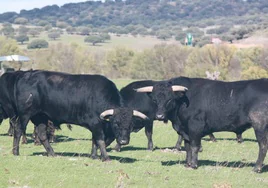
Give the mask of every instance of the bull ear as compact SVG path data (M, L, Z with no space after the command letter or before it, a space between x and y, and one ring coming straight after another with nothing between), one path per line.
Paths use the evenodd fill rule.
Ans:
M114 113L114 109L108 109L110 110L106 110L100 114L100 117L102 120L106 120L105 116L106 117L109 115L113 115Z
M153 88L153 86L146 86L148 87L143 87L135 89L133 89L137 92L152 92Z
M133 115L141 118L145 120L149 120L149 118L144 114L136 110L133 110Z
M189 89L183 86L178 85L174 85L173 84L172 89L174 92L177 91L186 91Z

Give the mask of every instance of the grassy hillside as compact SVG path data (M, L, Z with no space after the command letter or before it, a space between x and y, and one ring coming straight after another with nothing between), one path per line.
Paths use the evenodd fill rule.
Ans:
M224 0L194 0L190 1L182 0L130 0L120 1L89 1L78 3L72 3L66 4L60 7L56 5L43 7L42 9L22 10L18 13L14 12L7 12L0 15L0 23L10 23L15 24L40 26L48 30L54 27L67 30L71 33L86 35L93 32L98 33L110 33L155 36L164 39L175 38L182 42L184 41L185 33L193 33L198 46L202 46L204 42L208 42L207 36L217 36L227 41L232 40L239 40L251 35L256 31L267 29L268 0ZM8 35L9 30L5 30L3 35ZM213 28L208 30L204 33L204 28Z

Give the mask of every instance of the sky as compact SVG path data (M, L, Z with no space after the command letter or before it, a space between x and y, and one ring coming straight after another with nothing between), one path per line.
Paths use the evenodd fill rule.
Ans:
M87 0L0 0L0 14L6 12L10 12L10 11L19 13L21 9L29 10L32 9L37 8L41 8L48 5L52 5L57 4L55 5L61 6L64 4L69 3L84 2Z

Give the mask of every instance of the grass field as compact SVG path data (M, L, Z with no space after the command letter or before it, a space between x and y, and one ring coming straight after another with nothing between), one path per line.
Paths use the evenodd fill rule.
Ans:
M85 188L90 187L168 187L215 187L219 188L236 187L268 187L268 158L265 159L264 173L260 174L253 173L252 170L258 155L258 146L252 129L246 131L243 135L245 141L241 145L236 142L234 133L214 133L218 141L215 143L208 141L208 137L203 138L203 152L199 154L199 167L196 171L184 168L185 152L176 152L170 149L176 144L177 136L170 124L164 124L160 122L155 122L153 138L155 149L152 153L146 150L147 144L147 140L143 130L137 133L132 133L130 144L124 147L121 152L113 152L111 148L115 146L114 142L107 149L112 162L101 162L101 160L93 160L87 156L91 150L91 133L85 129L74 125L72 131L68 130L66 126L62 124L62 129L56 132L58 142L51 144L58 156L56 157L46 157L43 146L34 146L33 141L30 136L33 130L33 124L28 124L27 134L29 143L25 145L20 145L20 156L13 156L11 153L13 139L6 134L8 129L8 122L6 119L0 127L0 187L39 187L51 188L58 187L70 188L77 187ZM120 88L131 80L115 80Z
M44 39L49 42L49 46L60 42L66 44L75 43L88 48L94 51L107 50L109 50L119 46L134 50L141 51L145 49L151 48L155 45L158 44L165 43L169 44L174 43L178 45L180 44L179 42L172 39L165 41L155 38L157 37L145 36L140 36L134 37L130 35L123 35L121 36L111 35L111 40L109 40L104 43L99 43L95 46L89 43L85 43L84 40L85 36L78 35L62 34L60 38L55 40L52 40L47 37L47 33L43 32L42 32L40 36L37 38L41 39ZM30 38L29 42L19 46L23 49L27 49L27 44L36 38L30 37Z

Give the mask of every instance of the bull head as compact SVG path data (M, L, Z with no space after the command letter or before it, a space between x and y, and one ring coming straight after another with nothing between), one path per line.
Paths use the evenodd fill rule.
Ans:
M147 93L156 106L157 107L155 117L156 120L166 121L169 113L173 111L177 106L177 101L181 99L181 98L188 89L188 88L185 87L180 85L172 85L172 83L165 81L160 81L152 86L148 86L135 89L134 89L136 92Z
M105 117L109 116L114 114L114 109L108 109L110 110L106 110L100 114L100 118L104 120L105 120ZM146 115L136 110L133 110L133 116L139 117L145 120L149 119Z
M131 110L128 108L118 108L114 109L110 109L106 110L100 114L100 118L104 120L108 119L105 117L110 116L109 121L117 141L119 144L124 145L128 144L130 139L130 134L133 128L133 117L137 117L147 120L149 119L146 115L136 110Z

